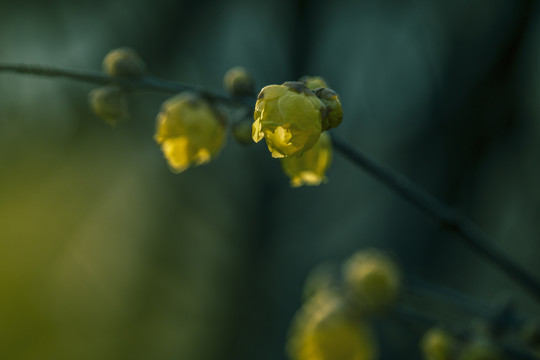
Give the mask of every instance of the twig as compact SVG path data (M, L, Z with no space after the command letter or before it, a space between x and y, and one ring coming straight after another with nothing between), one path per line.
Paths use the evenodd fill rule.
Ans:
M111 77L102 72L85 70L86 71L64 69L50 66L21 64L0 64L0 72L10 72L47 77L60 77L90 83L102 85L116 85L126 90L140 90L153 91L174 94L185 91L194 91L212 100L236 106L245 106L249 104L248 99L233 98L212 93L202 88L187 84L157 78L150 76L146 76L133 78L125 77Z
M334 136L333 141L335 148L350 160L419 208L436 219L446 228L459 234L461 239L473 250L496 265L529 291L535 297L540 300L540 282L526 271L517 265L500 251L494 247L490 238L471 222L415 185L404 176L378 163ZM49 66L18 64L0 64L0 72L9 72L48 77L62 77L79 81L103 85L112 84L119 86L127 90L145 90L169 93L173 94L188 90L195 91L212 100L236 106L252 107L254 98L234 98L218 95L198 87L182 83L164 80L149 76L134 78L111 77L101 72L92 71L69 70Z
M525 288L533 296L540 301L540 284L537 279L512 261L501 251L494 247L491 240L486 234L470 221L420 188L403 175L394 171L371 159L364 154L348 145L340 139L332 136L334 147L347 158L359 166L427 214L439 221L443 227L460 235L460 239L474 251L497 266Z
M494 306L454 289L445 286L438 283L433 283L417 277L407 274L405 277L406 286L404 288L406 294L412 296L415 300L428 301L435 304L443 305L467 315L481 318L489 322L494 328L507 329L511 328L516 329L522 327L531 316L519 313L513 307L511 302L498 303Z
M432 299L438 303L451 305L452 307L473 315L492 320L494 311L491 305L483 302L473 297L461 292L436 283L429 282L423 279L407 274L405 277L406 289L411 291L413 294Z

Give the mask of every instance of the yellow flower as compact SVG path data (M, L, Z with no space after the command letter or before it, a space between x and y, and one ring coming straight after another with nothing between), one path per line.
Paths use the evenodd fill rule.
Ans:
M197 166L208 162L218 154L224 144L225 138L225 121L216 110L204 100L194 94L186 92L172 98L163 103L161 110L157 117L157 127L155 139L161 146L162 151L173 172L179 173L191 166Z
M145 71L145 64L136 51L130 48L124 48L126 47L112 50L106 55L103 61L103 68L106 73L111 76L133 77L142 76Z
M331 163L332 157L332 146L330 136L323 132L315 145L300 156L298 157L287 157L280 160L285 173L290 177L292 187L298 187L304 185L318 185L322 182L326 182L325 174Z
M234 96L255 96L255 84L254 79L250 72L246 69L242 67L233 67L226 72L224 76L223 82L225 88L228 93Z
M341 103L338 96L336 92L329 88L320 88L314 91L314 92L320 100L321 100L325 107L323 113L322 126L323 130L328 130L336 127L342 122L343 116L343 112Z
M105 86L92 90L89 94L88 98L90 106L96 115L103 119L108 123L112 125L116 124L117 120L127 117L127 104L124 92L117 87L113 86Z
M400 278L398 270L392 260L385 255L374 250L364 250L356 253L344 263L343 270L343 275L345 283L350 292L362 310L377 312L385 310L395 299L398 293L400 285Z
M267 146L273 157L278 158L300 155L315 145L322 131L322 118L321 111L325 105L304 84L296 82L288 82L281 85L270 85L263 88L259 94L254 113L254 122L252 126L252 136L254 141L259 142L265 137Z
M457 344L455 339L450 334L444 330L439 328L431 328L422 337L420 346L424 356L424 359L429 360L448 360L453 359Z
M328 87L328 86L325 80L320 76L303 76L299 81L305 84L309 89L314 90L318 88L324 88Z
M374 359L377 353L376 344L369 328L362 322L351 318L344 309L340 299L333 292L319 292L308 300L295 316L291 327L287 349L289 356L292 360L367 360Z

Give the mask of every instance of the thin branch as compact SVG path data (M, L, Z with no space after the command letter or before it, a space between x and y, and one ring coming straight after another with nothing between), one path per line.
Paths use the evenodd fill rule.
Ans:
M434 303L449 307L454 311L471 315L485 319L492 320L495 316L495 312L491 305L483 302L475 298L455 290L447 288L438 284L428 282L410 275L406 275L405 280L406 285L404 288L405 293L416 299L424 300L428 299Z
M334 147L347 158L406 199L437 220L446 228L459 234L461 240L465 242L470 248L496 265L531 293L535 297L540 300L540 283L533 276L516 264L502 252L494 247L490 238L471 222L415 185L404 176L383 166L337 138L333 137ZM235 106L253 107L253 98L233 98L212 93L202 88L182 83L164 80L149 76L134 78L111 77L101 72L94 71L69 70L49 66L18 64L0 64L0 72L10 72L47 77L61 77L84 82L102 85L113 84L128 90L144 90L161 92L173 94L187 90L194 91L212 100Z
M539 281L509 258L501 251L494 247L493 242L486 234L470 221L420 188L403 175L394 171L371 159L364 154L348 145L340 139L333 136L333 142L335 149L339 151L347 158L393 190L427 214L436 219L443 227L460 235L460 239L474 251L497 266L525 288L533 296L540 301L540 285Z
M146 76L133 78L127 77L111 77L102 72L85 70L86 71L64 69L50 66L23 64L0 64L0 72L9 72L46 77L57 77L66 78L83 82L101 85L115 85L130 91L138 90L149 91L153 91L174 94L186 91L195 91L208 99L236 106L245 106L251 104L247 99L233 98L212 93L202 88L187 84L157 78L150 76Z
M412 296L415 300L429 301L451 309L460 313L484 319L495 328L502 329L518 329L524 325L532 316L517 312L512 303L508 301L500 302L495 305L489 304L471 296L454 289L452 289L438 283L433 283L409 274L405 278L406 285L404 288L406 294Z

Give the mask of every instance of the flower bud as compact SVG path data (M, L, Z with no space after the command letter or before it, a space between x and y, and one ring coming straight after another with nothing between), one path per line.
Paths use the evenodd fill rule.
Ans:
M106 73L111 76L128 77L141 77L145 72L145 64L136 51L130 48L124 48L126 47L112 50L106 55L103 61L103 68Z
M315 145L300 156L282 158L281 163L284 171L289 177L291 182L291 186L295 187L299 187L303 185L319 185L327 180L325 175L331 163L332 157L332 146L330 137L327 133L323 132Z
M455 358L454 354L457 348L457 341L453 337L453 336L446 331L440 328L431 328L422 337L420 346L425 360L450 360Z
M89 94L88 98L90 106L95 114L111 125L115 125L118 120L127 117L127 105L125 93L116 86L105 86L92 90Z
M304 76L299 79L299 82L301 82L305 84L309 89L314 90L318 88L324 88L328 87L327 82L325 81L323 77L317 76Z
M160 146L171 169L174 173L179 173L191 166L197 166L208 162L216 156L224 145L226 132L224 119L219 112L206 101L193 93L185 92L164 102L160 112L157 117L157 130L154 138Z
M380 312L385 310L396 299L400 285L400 278L398 270L395 264L390 258L383 254L374 250L357 251L353 256L346 261L343 266L343 275L345 284L352 295L352 300L363 310L374 312Z
M242 67L233 67L225 73L223 82L226 90L231 96L247 97L255 95L255 84L254 79L250 72L246 69Z
M252 122L248 119L243 119L233 124L231 128L233 136L237 142L241 144L246 146L254 144L252 137Z
M259 94L254 113L254 122L252 126L252 136L254 141L259 143L264 137L269 150L274 158L279 158L300 155L315 145L322 131L322 116L321 111L324 107L323 103L318 99L316 95L303 84L296 82L287 82L282 85L270 85L263 88Z
M342 122L343 116L343 112L341 103L338 96L336 92L329 88L319 88L314 90L314 92L320 100L321 100L325 107L323 112L322 125L323 131L331 129L336 127Z

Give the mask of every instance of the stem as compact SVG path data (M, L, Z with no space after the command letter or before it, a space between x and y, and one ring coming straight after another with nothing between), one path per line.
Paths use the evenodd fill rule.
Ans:
M452 309L468 316L472 316L481 318L487 321L494 327L505 329L518 329L524 325L531 316L516 312L508 303L504 304L500 303L494 306L479 300L473 297L437 283L432 283L422 279L409 275L404 278L406 283L405 290L406 294L411 295L413 298L438 304Z
M405 199L436 219L446 228L460 235L460 239L474 251L496 265L526 289L540 301L540 282L526 271L517 265L502 252L494 247L489 237L471 222L421 189L404 176L383 166L337 138L333 137L334 147L347 158L395 191ZM174 94L180 92L188 90L197 92L208 99L235 106L252 108L254 99L250 98L233 98L212 93L199 87L183 83L164 80L149 76L135 78L117 77L111 77L101 72L93 71L68 70L49 66L20 64L0 64L0 72L10 72L47 77L61 77L84 82L105 85L115 85L128 90L147 90Z
M170 81L148 76L132 78L128 77L110 77L102 72L87 70L83 71L79 70L75 70L63 69L50 66L21 64L0 64L0 72L12 72L47 77L60 77L90 83L102 85L115 85L128 90L143 90L160 92L174 94L185 91L194 91L211 100L237 106L246 106L248 103L247 99L237 99L212 93L202 88L191 85L178 82Z
M443 227L460 235L460 239L474 251L498 267L517 282L539 301L540 299L540 284L537 279L515 263L501 251L494 247L491 240L486 234L470 221L420 188L403 175L394 171L371 159L358 150L351 147L340 139L333 136L333 146L355 164L359 166L421 210L436 219Z
M406 283L405 291L416 298L427 299L435 303L443 305L447 305L451 308L467 314L485 319L492 320L495 316L491 304L484 303L472 297L455 290L447 288L438 284L428 282L418 278L408 275L404 278Z

